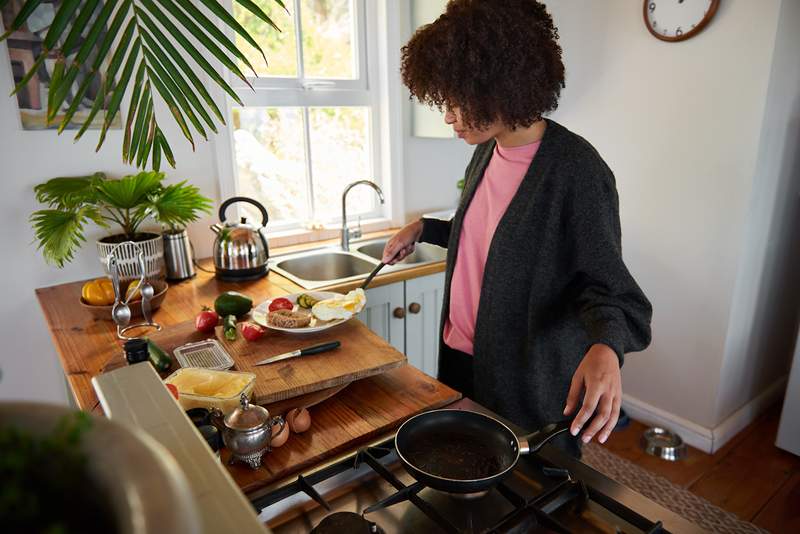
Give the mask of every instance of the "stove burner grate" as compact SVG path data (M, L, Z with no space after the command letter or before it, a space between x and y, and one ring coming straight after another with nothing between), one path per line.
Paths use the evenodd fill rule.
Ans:
M343 533L352 534L383 534L384 531L376 524L367 520L357 513L351 512L336 512L325 517L315 528L311 530L311 534L339 534Z

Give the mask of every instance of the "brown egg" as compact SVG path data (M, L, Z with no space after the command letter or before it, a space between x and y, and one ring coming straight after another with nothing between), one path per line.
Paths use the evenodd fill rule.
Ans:
M273 449L281 446L286 443L289 437L290 433L290 429L288 424L285 424L281 431L279 423L272 426L272 436L270 445Z
M297 433L301 433L307 431L311 425L311 419L310 414L307 409L303 408L302 409L296 408L288 411L286 418L292 432Z

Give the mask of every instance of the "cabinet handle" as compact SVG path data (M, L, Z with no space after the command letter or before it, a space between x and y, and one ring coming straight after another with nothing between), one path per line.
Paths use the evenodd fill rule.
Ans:
M393 316L398 319L402 319L405 318L405 309L402 307L398 307L393 310Z
M413 302L409 305L409 312L413 314L418 314L421 310L421 306L419 303Z

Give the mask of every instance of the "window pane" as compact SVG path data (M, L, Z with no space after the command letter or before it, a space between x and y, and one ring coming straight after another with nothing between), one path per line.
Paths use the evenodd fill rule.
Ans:
M324 221L341 216L341 195L346 185L357 180L368 179L372 180L371 171L369 129L369 109L365 107L311 107L309 111L311 155L315 210L315 219ZM374 210L378 200L375 191L368 187L360 186L352 190L348 197L348 216L366 213Z
M279 32L236 2L233 3L234 15L236 19L250 34L262 48L270 65L265 64L264 59L258 50L253 47L238 34L236 34L236 45L245 55L252 65L259 76L297 76L297 59L295 33L293 17L285 11L273 0L253 0L282 31ZM252 71L240 59L238 63L241 70L247 75L252 75ZM293 4L291 0L284 1L288 9L293 9Z
M351 0L301 0L301 14L303 57L305 78L326 78L349 79L355 78L355 68L353 28L353 12Z
M253 198L265 205L270 217L270 223L303 221L308 218L308 194L305 161L302 108L290 107L259 108L233 108L233 118L235 157L238 173L238 190L241 195ZM250 217L261 220L257 210L243 203L240 207Z

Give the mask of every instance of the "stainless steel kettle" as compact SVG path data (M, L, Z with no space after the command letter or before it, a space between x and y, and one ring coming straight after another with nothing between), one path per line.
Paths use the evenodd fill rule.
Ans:
M268 246L264 231L268 221L268 214L264 206L255 200L245 197L232 197L220 205L219 214L220 224L211 225L211 229L216 235L213 250L214 263L217 277L226 281L238 281L259 279L268 273L268 263L269 255ZM246 217L241 217L238 222L226 222L226 210L232 203L245 202L254 205L260 212L262 216L262 221L260 226L248 223Z

